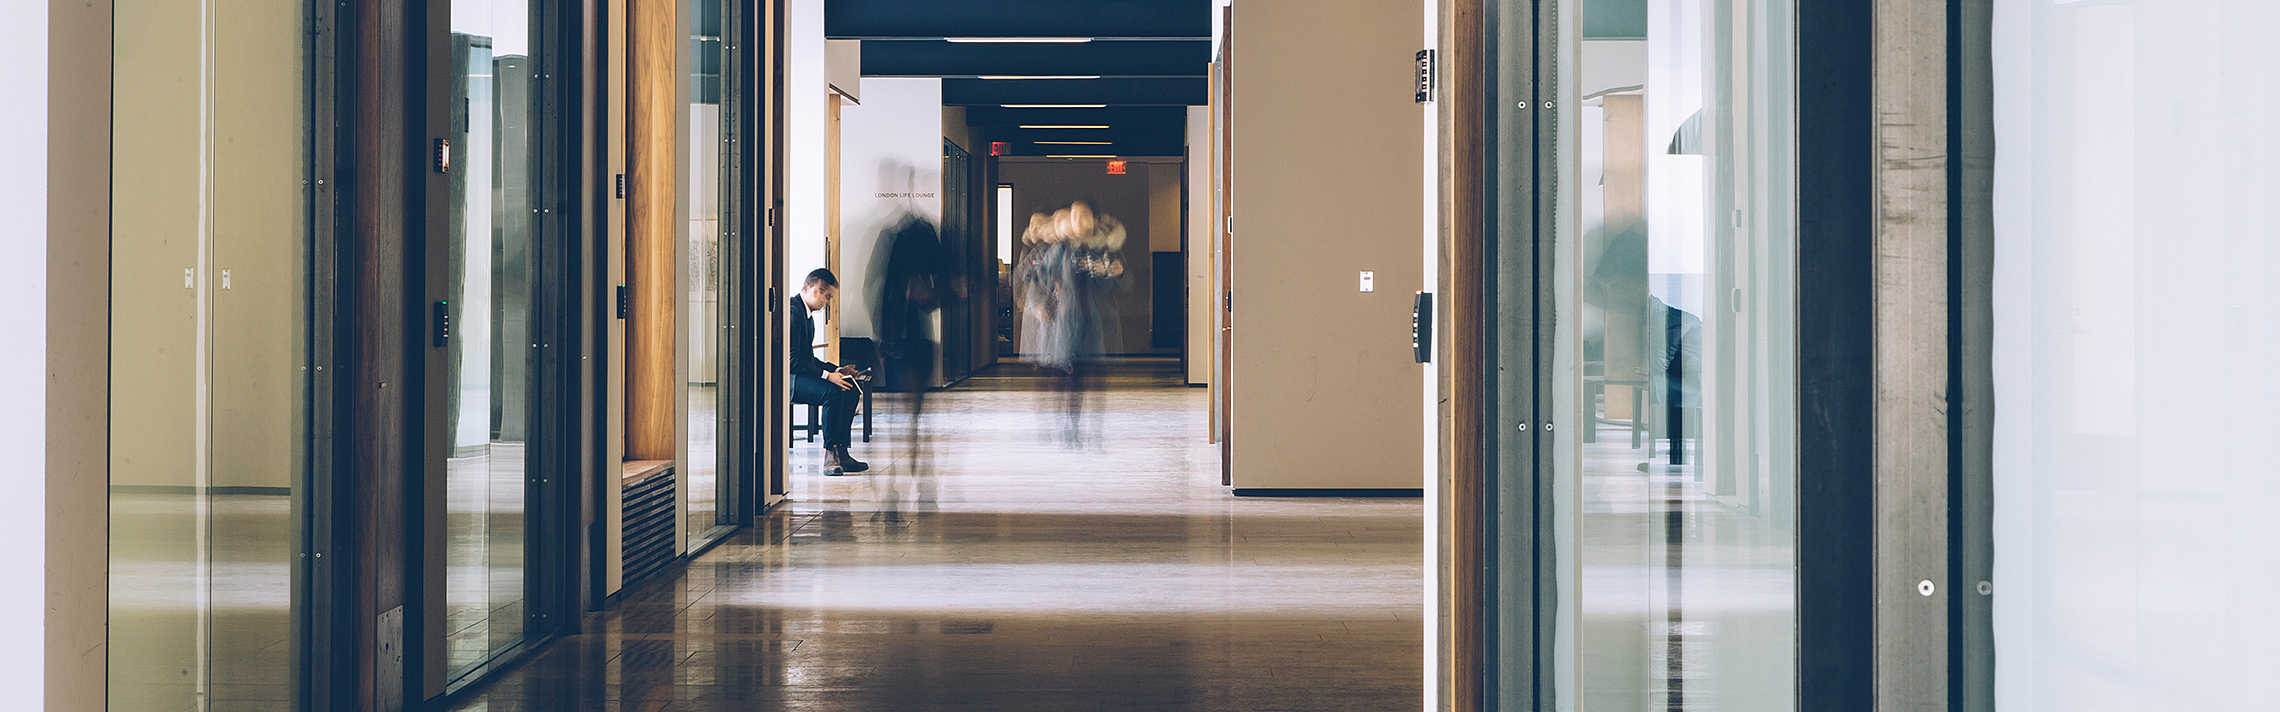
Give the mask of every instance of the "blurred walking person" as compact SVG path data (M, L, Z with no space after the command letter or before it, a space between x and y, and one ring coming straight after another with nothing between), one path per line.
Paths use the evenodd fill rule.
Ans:
M886 371L885 390L906 393L910 405L906 432L907 466L914 471L922 465L923 431L921 427L927 391L934 382L938 345L933 329L933 315L958 291L956 273L941 240L939 229L930 219L907 211L881 232L874 254L868 294L875 311L875 326Z
M1016 279L1023 303L1024 325L1022 351L1035 357L1039 366L1055 374L1062 401L1062 437L1065 445L1076 446L1086 443L1085 404L1099 357L1104 353L1103 312L1113 307L1106 301L1124 269L1120 253L1126 238L1124 227L1112 217L1096 214L1086 201L1078 201L1055 213L1034 215L1024 238L1026 247Z

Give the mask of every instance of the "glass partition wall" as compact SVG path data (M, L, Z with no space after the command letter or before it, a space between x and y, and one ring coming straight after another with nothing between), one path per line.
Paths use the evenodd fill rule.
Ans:
M1491 3L1491 209L1494 478L1493 701L1498 710L1794 710L1796 695L1796 414L1793 0L1497 0Z
M430 487L440 484L441 496L429 493L428 502L441 508L440 539L431 513L426 595L441 595L440 607L429 598L423 696L438 694L448 685L466 684L477 670L531 638L530 524L536 499L533 403L540 346L537 260L545 246L539 228L536 58L540 49L533 3L528 0L454 0L448 4L448 34L437 38L446 71L430 73L429 95L446 107L438 171L443 193L429 209L440 213L440 239L426 242L432 308L450 324L432 336L426 417L435 446L430 448Z
M118 0L113 27L112 215L108 698L114 710L289 710L301 702L308 598L301 593L311 462L311 414L310 15L300 0Z
M685 0L680 6L685 33L682 119L684 145L682 289L686 317L677 321L684 330L681 360L685 381L682 459L685 473L684 528L690 552L728 533L738 521L738 422L741 376L739 368L736 273L742 251L736 213L742 159L737 149L738 103L730 87L738 86L734 31L739 16L735 4L718 0Z

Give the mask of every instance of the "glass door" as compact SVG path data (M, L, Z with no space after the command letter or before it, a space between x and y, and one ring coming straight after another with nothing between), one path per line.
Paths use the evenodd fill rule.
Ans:
M540 499L533 463L540 459L533 410L541 350L538 258L547 245L541 232L539 98L536 64L542 38L530 0L452 0L428 56L442 59L428 76L430 102L440 102L442 123L435 144L428 238L425 242L429 320L427 369L428 505L424 583L424 696L466 683L487 664L533 640L532 514Z
M1491 4L1491 207L1494 478L1494 607L1505 616L1494 618L1494 702L1499 709L1624 710L1795 709L1796 689L1796 263L1794 0L1689 0L1678 2L1499 0Z
M738 294L735 265L742 251L737 220L740 155L738 148L738 103L731 89L738 78L732 31L738 21L734 4L717 0L693 0L681 3L687 69L681 88L688 184L681 187L685 218L682 231L684 335L685 410L682 455L686 470L685 525L691 552L730 532L738 522L739 408Z
M310 606L304 565L311 504L312 302L310 12L300 0L120 0L113 23L112 228L109 498L108 700L114 710L288 710L307 704Z

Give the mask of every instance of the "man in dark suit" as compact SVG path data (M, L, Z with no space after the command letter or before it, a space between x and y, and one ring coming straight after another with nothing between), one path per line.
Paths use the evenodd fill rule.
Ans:
M813 348L815 337L812 313L826 308L838 293L838 280L829 270L820 268L809 272L800 290L791 298L787 313L791 315L790 370L792 377L792 402L800 404L822 406L823 434L825 454L825 475L830 476L866 471L869 466L849 454L851 425L859 400L855 378L860 371L852 366L838 366L817 358Z

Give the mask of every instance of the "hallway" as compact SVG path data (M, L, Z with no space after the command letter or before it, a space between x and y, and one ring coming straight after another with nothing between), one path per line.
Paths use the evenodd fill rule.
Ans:
M1245 499L1220 488L1216 451L1197 436L1205 430L1207 390L1182 387L1174 362L1119 367L1090 398L1085 446L1064 447L1060 397L1045 380L1001 367L928 399L919 467L912 466L899 399L881 394L875 441L856 447L876 468L862 475L822 479L815 446L801 442L793 449L794 498L744 532L634 591L633 596L453 707L460 710L1379 710L1412 707L1421 693L1421 503L1415 499Z

